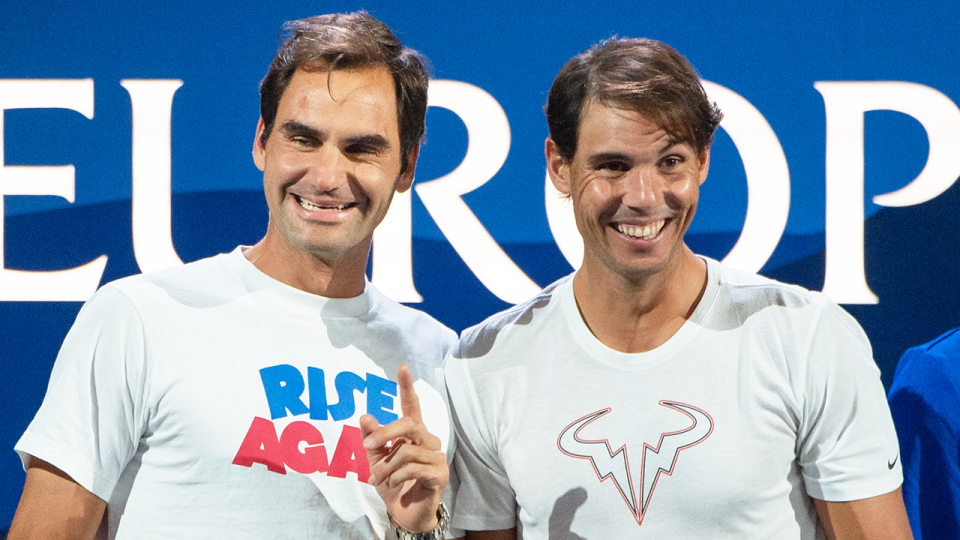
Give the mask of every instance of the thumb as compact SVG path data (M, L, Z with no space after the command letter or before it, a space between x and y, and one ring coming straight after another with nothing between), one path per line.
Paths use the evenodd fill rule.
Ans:
M359 419L359 423L361 431L361 437L364 439L374 432L374 431L380 427L379 423L377 421L373 416L368 414L363 414Z

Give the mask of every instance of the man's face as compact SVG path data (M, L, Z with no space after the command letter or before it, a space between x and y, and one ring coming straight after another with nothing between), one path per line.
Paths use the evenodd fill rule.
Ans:
M411 152L408 168L402 175L399 131L393 78L387 69L372 69L312 72L300 70L295 73L280 101L273 129L265 145L260 144L263 121L258 125L253 154L256 165L264 174L264 187L270 214L267 239L286 252L306 252L330 263L349 255L366 256L374 229L384 218L394 193L408 189L412 181L417 149Z
M584 240L584 267L603 267L632 281L670 270L683 248L683 237L695 214L700 186L706 177L709 161L709 149L700 154L690 144L677 141L654 123L635 112L611 108L592 101L586 105L580 126L578 145L572 159L565 162L550 139L546 146L549 173L558 190L571 197L578 228Z

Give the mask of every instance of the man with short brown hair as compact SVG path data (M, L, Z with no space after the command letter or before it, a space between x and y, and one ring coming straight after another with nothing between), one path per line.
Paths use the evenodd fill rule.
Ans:
M255 245L161 272L122 279L102 287L84 307L61 348L43 404L16 448L28 470L24 491L9 534L11 539L38 538L393 538L393 528L403 538L440 538L446 527L447 512L440 502L448 477L446 452L453 452L441 363L457 337L432 318L389 300L364 279L374 228L384 219L394 194L408 190L413 180L427 104L427 74L420 54L403 47L386 26L364 12L314 17L286 24L288 35L261 86L261 112L252 157L261 171L270 214L266 236Z
M706 95L691 64L669 45L646 39L610 39L571 59L559 72L544 108L551 133L544 146L550 179L570 199L585 249L581 268L531 299L462 333L460 355L446 364L447 384L459 436L455 466L460 480L454 525L466 529L468 539L541 538L823 538L910 538L899 489L901 478L896 437L868 340L854 320L825 296L730 268L694 253L683 243L709 169L711 141L722 116Z

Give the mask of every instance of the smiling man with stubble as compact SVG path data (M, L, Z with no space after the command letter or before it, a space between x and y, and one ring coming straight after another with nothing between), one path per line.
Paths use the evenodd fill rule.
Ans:
M428 77L421 55L403 46L386 26L364 12L317 16L285 24L285 38L261 85L261 115L252 149L270 212L266 235L256 245L156 273L130 277L106 285L87 302L61 348L43 404L16 447L28 471L24 491L9 534L9 539L178 538L441 538L447 526L448 513L441 503L449 475L446 454L454 450L441 365L457 341L454 333L426 315L389 300L364 278L373 234L387 212L394 194L410 189L424 130Z
M447 363L446 374L459 439L455 466L460 480L454 525L467 530L467 539L698 538L910 538L899 487L902 481L896 436L868 339L854 320L826 296L731 268L692 252L683 240L699 204L699 189L708 176L711 143L722 114L708 99L691 64L671 46L648 39L610 39L569 60L555 79L545 107L550 134L545 146L548 173L556 188L570 200L585 249L581 268L544 289L539 295L462 333L459 358Z

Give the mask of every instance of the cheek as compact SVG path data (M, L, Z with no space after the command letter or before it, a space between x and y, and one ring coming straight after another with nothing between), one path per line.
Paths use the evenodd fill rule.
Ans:
M376 163L366 163L360 162L347 167L347 172L358 179L361 183L372 188L377 188L388 183L392 185L393 181L399 174L399 167L394 171L390 167L385 168ZM394 172L393 177L389 174Z
M604 227L600 225L608 218L614 215L620 206L620 200L611 184L601 179L595 179L578 184L571 198L574 210L574 215L580 231L595 231Z
M373 164L358 164L348 175L356 180L349 183L353 186L351 189L362 191L368 198L378 200L386 204L394 194L399 174L399 167L395 170L385 170L380 167Z
M296 154L286 154L275 157L271 162L268 162L268 169L272 171L273 181L275 185L282 186L292 185L307 175L310 169L309 161L303 156Z
M610 198L610 185L600 179L592 178L582 179L576 183L573 197L581 203L594 207L602 206L606 200Z
M676 181L672 183L668 192L674 203L683 206L696 206L699 195L699 176L694 174L686 176L682 179Z

